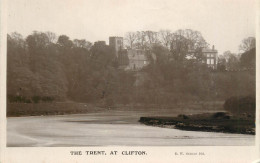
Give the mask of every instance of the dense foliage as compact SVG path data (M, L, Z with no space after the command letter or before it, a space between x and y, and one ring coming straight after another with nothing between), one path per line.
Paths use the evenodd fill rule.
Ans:
M239 96L234 96L230 98L229 98L225 101L224 108L232 113L236 115L243 115L245 113L249 115L254 116L255 114L256 103L255 98L254 96L245 96L237 97Z
M199 32L188 30L179 30L169 39L166 31L160 31L160 34L164 40L159 41L155 39L157 34L150 31L136 33L137 41L130 40L130 46L144 47L157 57L150 57L150 64L139 72L129 71L125 71L118 68L118 60L112 48L106 45L92 45L89 41L76 39L72 41L68 36L64 35L57 37L54 33L48 32L44 33L35 31L24 39L19 33L13 33L7 36L7 92L9 102L21 102L28 103L32 102L36 103L41 102L64 101L70 100L84 102L104 104L110 106L117 104L143 103L150 104L164 104L175 103L183 101L206 100L224 100L231 96L255 94L255 73L250 71L238 72L215 72L207 68L207 66L201 62L201 48L207 46L207 44ZM251 64L247 56L252 58L251 54L244 54L241 59L241 65ZM188 48L195 49L194 56L187 56Z
M91 46L90 43L84 40L77 40L71 41L68 36L62 35L55 41L55 34L53 34L51 39L47 33L35 32L25 39L24 40L20 34L15 33L8 35L8 39L7 82L9 101L13 102L18 101L13 99L28 99L25 101L33 101L34 96L45 97L58 101L71 100L89 102L95 102L100 101L105 102L110 100L108 99L118 95L120 91L122 92L127 91L123 88L133 84L134 79L131 74L121 70L117 69L117 61L112 49L108 46ZM126 80L128 82L120 82Z

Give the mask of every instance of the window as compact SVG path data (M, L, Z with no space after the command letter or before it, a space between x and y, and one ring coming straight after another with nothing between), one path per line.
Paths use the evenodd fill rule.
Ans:
M210 64L210 59L207 59L207 64Z
M214 64L214 59L211 59L211 64Z
M144 61L144 66L146 63L146 61Z

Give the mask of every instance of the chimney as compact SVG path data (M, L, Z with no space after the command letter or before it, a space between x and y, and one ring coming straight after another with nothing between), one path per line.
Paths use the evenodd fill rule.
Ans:
M214 44L212 47L212 50L215 50Z

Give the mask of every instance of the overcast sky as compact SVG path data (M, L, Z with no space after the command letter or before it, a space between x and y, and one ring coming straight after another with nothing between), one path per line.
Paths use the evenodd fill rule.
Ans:
M234 52L238 52L238 47L244 37L255 36L255 0L162 0L8 0L8 34L15 31L22 34L24 37L31 33L35 30L44 32L51 31L59 35L64 34L68 36L72 39L85 39L92 42L99 40L104 40L108 42L108 36L124 36L127 31L149 30L158 31L162 29L168 29L172 31L180 29L191 29L200 31L205 39L210 45L214 45L220 54L227 50Z

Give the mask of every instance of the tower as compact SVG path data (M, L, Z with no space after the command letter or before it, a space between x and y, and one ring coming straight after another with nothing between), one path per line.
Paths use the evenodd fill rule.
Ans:
M115 51L116 56L118 57L118 52L123 49L123 37L109 37L109 46L113 48Z

